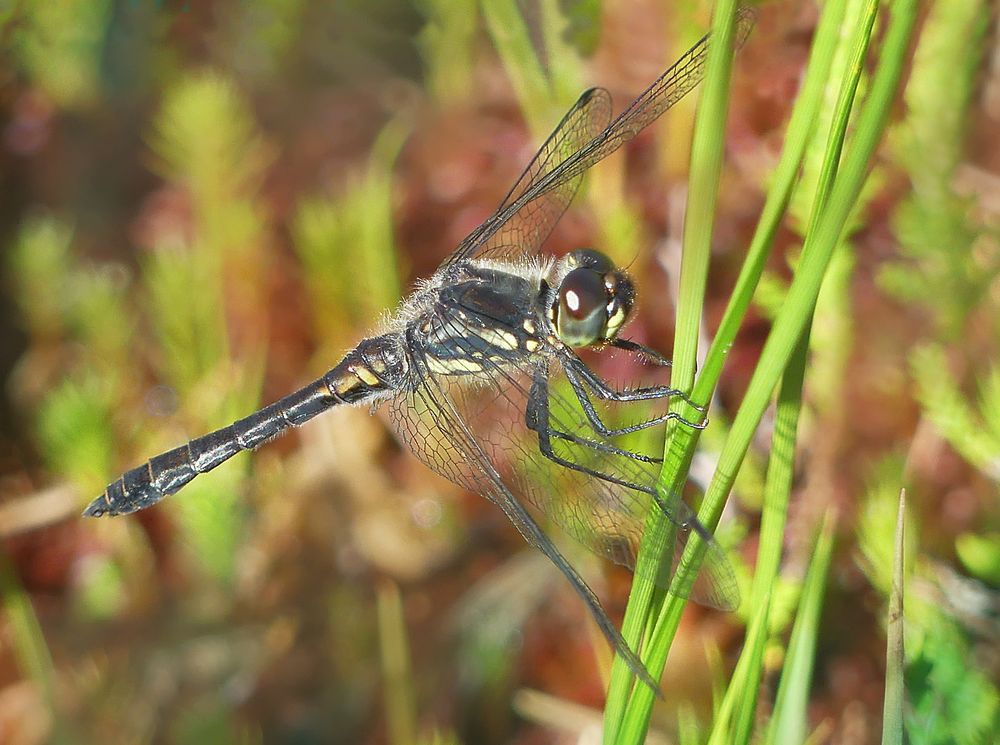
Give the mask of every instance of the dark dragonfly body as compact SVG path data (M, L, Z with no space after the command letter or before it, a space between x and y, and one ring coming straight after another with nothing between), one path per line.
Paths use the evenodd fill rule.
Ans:
M428 284L410 300L406 315L421 307L422 312L413 319L392 324L399 328L393 332L366 339L321 378L240 420L150 459L147 463L124 474L86 508L85 516L124 515L143 509L174 493L198 475L209 471L243 450L251 450L339 404L369 404L396 392L412 390L420 381L408 375L423 365L431 374L473 376L484 371L484 367L509 364L540 351L547 336L550 342L556 339L546 318L552 292L542 275L545 271L541 265L512 271L489 266L487 262L470 261L450 267L447 280ZM453 313L462 324L462 334L455 334Z
M152 458L146 464L126 472L86 508L84 515L92 517L128 514L145 508L176 492L198 475L210 471L241 451L254 449L291 427L300 425L333 406L344 403L362 403L370 400L385 388L370 371L368 359L375 363L393 355L387 338L373 338L363 342L323 377L240 420Z
M150 506L243 450L250 450L338 404L384 405L397 435L420 460L452 481L484 496L502 509L528 543L542 551L569 580L612 645L640 679L657 691L656 683L607 616L594 593L546 535L536 517L540 513L593 551L633 569L647 511L655 505L676 527L676 552L693 532L706 542L705 558L696 582L683 587L661 570L649 579L664 587L718 608L731 609L739 602L734 577L723 552L679 496L663 494L657 486L660 458L624 447L621 438L680 416L665 409L650 416L645 409L630 424L608 424L607 407L626 410L634 402L663 402L682 393L663 384L620 390L602 379L579 358L574 349L613 347L652 368L670 365L663 355L618 335L631 313L636 293L630 278L600 252L583 248L558 259L542 256L539 249L574 196L584 172L657 118L701 80L710 40L706 36L611 122L609 94L601 88L585 92L546 141L493 216L468 236L425 284L414 290L379 334L363 340L325 375L286 397L230 425L153 458L117 479L84 510L87 516L124 515ZM739 42L748 34L752 17L744 10L737 16Z

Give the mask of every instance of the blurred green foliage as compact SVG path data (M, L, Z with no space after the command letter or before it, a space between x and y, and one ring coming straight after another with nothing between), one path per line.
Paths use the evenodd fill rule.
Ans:
M907 114L891 138L893 157L908 175L912 187L895 209L894 224L901 260L884 265L878 276L880 285L923 315L924 335L909 354L910 370L922 418L970 464L993 482L993 504L987 507L985 535L962 534L954 548L970 573L995 586L1000 556L992 539L1000 522L1000 470L1000 369L996 363L1000 340L996 289L1000 280L1000 226L975 209L973 199L955 189L965 155L964 146L987 29L986 5L978 0L933 4L916 51L906 95ZM911 743L974 743L990 741L1000 732L1000 689L977 665L977 633L955 617L956 605L936 603L911 590L907 595L906 680L910 706L906 725ZM869 491L860 543L870 578L884 593L889 587L884 553L891 530L886 513L902 480L907 478L902 462L884 464ZM935 494L924 494L924 512L909 515L917 530L907 530L908 542L919 542L945 506ZM911 567L907 576L937 583L942 573L924 558Z
M996 288L1000 277L1000 225L986 221L975 211L972 199L955 191L956 180L964 155L962 145L968 125L967 113L973 101L977 68L982 58L987 19L982 1L967 0L934 6L915 57L913 79L906 92L907 116L893 134L893 151L898 162L904 166L914 188L896 208L894 223L903 260L884 267L879 277L881 284L901 299L916 306L928 317L927 339L910 354L910 364L922 413L961 455L995 481L1000 474L1000 369L992 361L1000 344ZM981 336L983 344L967 345L970 335Z
M13 35L11 43L15 51L14 58L23 72L60 107L71 109L92 105L99 96L101 88L100 72L101 52L113 5L109 0L62 0L58 3L31 0L25 3L13 4L13 14L6 21L11 24Z
M970 666L970 651L966 632L945 614L931 614L926 620L918 620L919 631L915 632L912 623L908 624L906 641L907 667L905 678L908 698L907 735L913 745L955 743L959 745L972 745L994 741L1000 726L1000 701L995 684L974 665Z
M499 62L534 140L544 137L593 76L589 67L616 6L600 2L433 0L333 3L280 0L176 4L33 1L0 5L9 111L4 142L13 141L17 106L50 113L50 138L64 141L62 162L37 165L66 177L40 176L10 232L5 270L28 347L10 380L47 479L71 483L82 505L125 467L251 411L263 402L269 375L293 386L309 373L288 374L280 356L307 346L305 365L317 375L401 296L409 269L401 228L440 206L457 212L465 203L416 202L403 181L413 164L400 156L411 134L436 122L412 103L414 80L426 88L429 109L479 108L493 85L481 69ZM23 584L6 562L0 565L0 592L14 666L37 689L50 739L77 742L312 742L319 731L353 743L371 722L390 731L390 742L460 743L464 701L440 705L441 675L414 627L444 612L417 586L412 606L370 591L372 575L344 545L331 548L342 563L324 564L308 546L350 534L351 507L327 513L343 485L323 481L321 499L288 478L300 472L269 454L236 459L196 481L156 516L81 526L65 607ZM946 538L964 568L988 594L1000 583L1000 363L1000 227L960 183L967 156L967 133L990 28L984 0L930 4L889 154L866 184L826 271L811 330L803 422L786 439L780 466L791 485L797 452L842 450L858 408L853 366L871 328L854 310L869 208L899 173L910 182L891 207L897 253L878 267L878 286L910 310L918 326L905 366L917 415L989 484L981 524ZM985 743L1000 730L997 684L973 621L918 589L938 585L940 562L925 553L941 503L914 482L907 528L906 672L908 734L912 743ZM805 715L830 668L830 635L844 636L835 607L823 605L834 540L825 532L802 584L784 570L739 617L768 621L747 647L755 652L750 696L715 681L719 738L734 711L743 738L787 725L801 738L810 724ZM497 720L507 721L507 690L522 681L519 662L529 620L552 588L533 554L490 576L490 593L465 593L457 616L458 698L482 691ZM889 595L896 494L914 475L895 441L889 452L852 454L863 498L857 520L841 515L842 539L881 598ZM669 144L610 159L585 188L598 245L625 264L662 231L626 184L626 173L655 159L659 177L688 157L674 129ZM733 488L747 514L723 527L723 544L758 536L752 521L765 500L767 457L751 449ZM804 240L826 151L820 136L811 139L789 210L790 244ZM704 742L710 727L685 690L669 690L668 716L681 742ZM773 321L789 298L784 270L765 273L753 301ZM126 228L99 233L105 178L128 196ZM666 9L672 46L704 25L694 2ZM731 435L732 408L715 411L703 444L714 459ZM771 721L751 702L772 694L757 681L785 668ZM813 131L829 131L838 89L830 84ZM78 149L96 144L98 167L79 185ZM143 162L125 177L118 159L134 152L122 133L134 131ZM291 109L299 86L331 94L311 108ZM294 313L311 328L277 333L276 311ZM807 475L805 493L838 496L815 480L841 475L815 469ZM346 142L350 157L333 158L310 138ZM374 664L376 606L382 623L382 673ZM652 453L660 433L643 432L629 442ZM840 50L829 79L846 76L847 50ZM798 271L801 255L795 245L781 259ZM735 555L745 597L750 569ZM288 296L288 264L302 298ZM476 181L487 181L481 160L471 160ZM506 140L491 153L514 158ZM61 551L58 534L41 544ZM493 97L491 109L515 109Z
M522 110L535 139L541 142L580 92L580 66L578 57L565 39L566 21L555 0L539 0L535 27L530 29L528 23L515 0L481 0L481 11L492 40L503 63Z
M322 340L323 347L317 356L328 361L337 357L357 335L359 328L371 328L382 314L396 305L402 293L396 260L397 252L393 235L391 170L407 134L406 124L397 120L386 126L374 143L371 157L366 169L351 179L345 193L335 198L308 198L299 203L292 225L294 243L302 264L316 338ZM363 282L358 281L359 276L372 278Z
M442 103L460 103L468 98L472 84L473 49L477 25L476 0L418 0L417 4L425 16L426 24L418 37L425 60L428 90Z
M902 199L895 213L894 227L904 261L887 265L880 273L880 281L887 290L924 308L936 332L945 335L945 341L955 340L963 333L970 314L981 309L989 287L995 280L1000 266L995 253L975 246L991 234L972 214L970 200L956 193L954 178L964 156L963 145L968 124L967 113L972 103L977 69L982 58L988 19L982 0L934 4L914 58L914 72L905 94L907 113L891 139L895 159L904 166L913 190Z

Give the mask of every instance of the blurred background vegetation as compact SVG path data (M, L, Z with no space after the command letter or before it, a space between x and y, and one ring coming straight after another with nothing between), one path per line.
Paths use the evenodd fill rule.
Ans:
M574 742L599 719L609 652L572 592L489 504L440 480L399 447L379 419L359 410L336 411L195 481L180 496L126 520L81 521L77 514L118 472L279 397L323 372L497 205L539 142L584 87L600 83L624 105L709 27L709 3L653 0L464 0L28 1L0 4L0 742L66 742L511 743ZM758 717L767 718L787 644L795 598L821 517L831 507L837 521L808 692L808 725L816 742L863 743L878 738L885 681L885 621L898 490L908 489L907 722L912 742L995 742L1000 705L1000 149L1000 44L987 0L928 2L903 97L852 229L836 255L816 310L781 586L789 612L772 619ZM643 304L629 335L669 351L693 97L602 165L551 241L552 251L596 244L633 268ZM818 15L813 2L784 0L761 4L754 34L737 58L705 326L709 336L723 310L763 198ZM691 607L674 644L652 728L663 738L695 741L741 645L746 618ZM699 462L709 469L788 283L810 207L794 202L754 310L729 358ZM768 431L743 467L721 530L742 575L756 550ZM621 614L629 577L580 559L613 613ZM822 151L808 153L802 180L815 179Z

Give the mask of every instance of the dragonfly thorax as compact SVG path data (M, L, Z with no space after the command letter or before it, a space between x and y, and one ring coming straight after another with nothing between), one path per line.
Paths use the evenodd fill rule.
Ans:
M583 347L603 344L613 341L629 317L635 298L635 288L628 276L617 268L605 254L592 249L578 249L565 256L556 266L557 288L548 310L550 320L560 340L570 347Z

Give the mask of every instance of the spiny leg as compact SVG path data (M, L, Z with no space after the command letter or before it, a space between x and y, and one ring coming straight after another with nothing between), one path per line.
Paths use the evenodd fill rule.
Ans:
M574 355L565 359L564 366L567 378L593 429L604 437L610 438L633 433L672 420L694 429L704 429L706 422L695 423L685 418L676 412L669 412L620 428L608 427L603 421L593 404L588 393L588 388L602 399L621 403L660 399L679 395L678 390L663 386L654 386L639 388L628 391L616 391L592 371Z
M429 445L424 436L434 431L442 444L471 469L466 473L445 469L438 472L479 492L502 510L525 540L544 554L564 576L583 600L600 630L636 676L656 694L662 696L654 679L611 621L597 597L582 577L552 542L518 496L511 492L495 468L491 457L485 450L456 406L456 400L443 388L441 379L431 375L414 390L415 399L420 401L420 409L431 415L432 423L416 424L417 420L409 422L416 439L407 444L417 445L417 454L436 470L444 464L435 457L438 445ZM415 408L407 403L405 416L411 416Z
M604 472L589 468L555 454L551 441L553 437L602 452L609 452L638 460L653 462L663 462L636 453L562 432L551 427L548 400L548 382L545 368L539 368L533 374L526 415L527 426L538 434L540 452L546 457L559 465L632 490L647 494L653 499L662 513L679 529L692 529L708 542L712 536L693 514L682 517L683 512L668 502L654 484L639 484Z
M715 545L712 534L683 503L678 495L667 497L659 490L654 482L636 483L605 472L589 468L554 453L552 439L556 438L598 451L609 452L634 458L643 458L636 454L562 432L552 427L549 403L548 376L544 366L532 373L532 385L529 393L526 416L528 427L539 435L539 452L558 465L583 473L613 484L649 495L661 513L682 533L693 531L709 546Z
M646 493L655 497L655 489L647 485L637 484L607 473L595 470L558 455L552 445L552 437L600 452L626 457L643 462L660 464L661 460L615 447L610 444L579 437L553 428L550 423L549 392L545 368L540 368L534 372L525 415L528 428L537 433L539 438L539 450L547 458L559 465L624 487Z
M650 364L663 367L672 367L672 361L657 351L632 340L616 336L608 345L636 354ZM703 414L707 411L707 407L698 404L693 401L683 392L677 391L676 395L698 412Z
M652 364L664 367L672 367L672 361L660 353L653 349L634 341L620 337L617 337L609 343L609 346L631 352L643 357Z
M678 397L697 411L703 412L705 408L692 402L684 391L664 385L646 386L628 390L617 390L613 388L595 373L568 347L562 347L564 364L578 372L601 398L618 402L626 402L642 400L653 400L669 397ZM662 366L669 366L671 362L655 351L637 343L626 340L617 340L611 344L622 349L635 352L647 358L654 364Z

